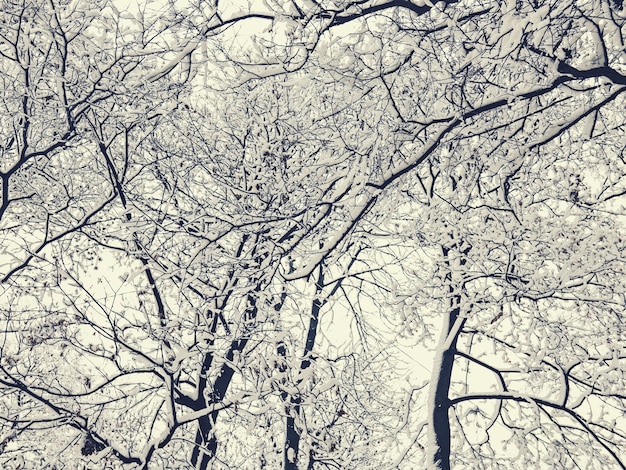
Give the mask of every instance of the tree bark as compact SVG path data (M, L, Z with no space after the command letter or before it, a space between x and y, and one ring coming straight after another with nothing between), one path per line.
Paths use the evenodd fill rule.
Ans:
M214 432L214 428L218 417L219 411L214 411L198 419L198 427L196 432L195 443L192 453L191 460L194 467L199 470L205 470L217 452L217 439ZM203 397L204 393L204 386L201 394L197 399L203 403L203 407L218 403L223 400L233 377L235 371L225 363L220 368L219 375L215 382L210 396L208 400ZM226 357L228 361L233 361L235 351L242 352L247 344L248 340L245 338L232 342ZM203 364L202 372L206 373L205 369ZM207 356L213 356L207 352Z
M449 395L458 338L466 319L461 314L461 292L462 284L456 280L458 274L453 272L449 257L451 248L443 247L442 249L448 272L446 278L449 282L450 304L448 313L445 317L440 338L436 350L430 388L430 395L429 406L430 410L429 421L429 463L431 467L440 470L450 470L451 437L449 416L450 402ZM467 260L463 257L460 261L460 266L464 266ZM462 255L467 255L471 247L463 250Z
M214 359L214 353L210 351L205 354L198 379L195 402L192 406L196 412L223 401L235 371L228 365L234 358L236 352L242 353L250 339L244 336L232 342L226 354L226 361L221 365L220 370L210 393L207 393L208 382L207 378ZM214 430L219 413L219 409L203 416L198 419L197 429L191 456L191 463L197 470L205 470L216 455L218 443ZM256 295L261 289L261 283L258 279L256 286L248 296L249 305L244 315L244 320L253 320L257 317L258 309L256 302ZM239 259L250 236L246 234L242 239L235 256ZM213 334L217 333L218 313L215 313L214 323L210 329ZM232 290L227 293L220 310L224 308L228 299L232 295ZM255 248L259 238L259 233L255 239ZM231 280L234 275L234 270L230 275ZM236 278L232 285L238 284ZM260 258L255 259L258 263Z
M206 353L201 370L198 386L198 393L196 405L198 410L221 402L225 397L235 371L227 364L233 361L235 354L243 352L249 340L246 336L232 342L226 355L226 360L221 366L218 376L213 385L211 393L207 396L206 391L208 383L207 377L213 358L213 352ZM205 470L217 452L217 440L214 430L219 413L218 409L198 419L198 427L196 432L195 443L191 457L191 463L197 470ZM247 314L247 319L252 320L256 318L258 311L255 294L250 294L249 299L250 307ZM260 289L260 285L255 289L255 293Z
M296 426L296 417L300 412L300 397L294 397L292 396L290 400L291 407L287 411L285 434L284 459L284 470L298 470L299 443L301 436L299 431ZM319 316L322 305L322 302L319 297L323 288L324 278L322 265L320 265L318 279L316 285L316 296L312 304L311 314L303 356L300 368L301 372L311 366L311 353L315 344L319 320ZM283 400L287 401L288 397L286 393L283 393Z

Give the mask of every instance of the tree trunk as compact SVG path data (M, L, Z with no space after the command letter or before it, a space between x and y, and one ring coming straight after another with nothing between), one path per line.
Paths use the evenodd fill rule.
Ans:
M443 253L446 265L449 271L446 278L449 282L450 302L449 313L445 315L441 335L436 350L430 388L429 411L429 436L428 453L431 467L440 470L450 470L451 435L450 430L450 423L448 414L450 406L449 395L458 337L466 319L461 314L461 282L457 281L458 273L453 272L449 258L450 248L442 247ZM466 259L462 257L459 264L461 266L465 265ZM469 253L470 248L466 248L461 255Z
M299 431L296 426L296 417L300 412L300 397L291 397L290 402L291 408L287 413L285 433L284 460L284 470L297 470L298 466L299 444L301 436ZM316 284L316 296L313 301L310 319L305 346L303 354L303 359L300 366L300 370L304 370L311 366L311 360L310 356L314 346L316 338L319 321L319 316L322 305L322 301L318 298L322 290L324 279L322 266L320 264L318 280ZM287 394L283 394L283 399L287 402Z
M297 470L298 466L297 463L300 438L300 434L295 425L295 420L294 416L299 413L299 405L293 405L293 414L288 414L286 422L285 442L284 451L284 470Z
M450 470L450 443L451 439L448 413L449 407L449 392L456 349L456 338L459 332L454 332L460 309L455 306L450 312L445 321L444 328L439 343L434 361L433 375L431 381L430 419L429 428L431 435L429 442L431 459L437 469L444 470ZM451 333L455 337L448 347L445 346Z
M199 470L205 470L217 451L217 440L214 431L215 424L219 413L218 411L214 411L198 419L198 426L195 439L195 445L191 457L191 461L195 468ZM220 403L224 398L234 374L234 370L225 362L220 369L219 375L214 384L213 389L207 401L204 397L204 391L203 389L198 397L198 401L202 403L202 408L210 405ZM242 352L247 344L248 339L242 339L232 343L226 356L228 361L233 361L235 351Z
M226 356L226 360L222 365L212 390L207 398L206 389L208 382L206 378L212 361L213 353L207 353L201 371L198 386L197 406L199 410L221 402L224 398L234 374L234 370L227 364L234 359L236 352L243 353L249 339L245 337L232 342ZM216 410L198 419L198 427L196 432L195 443L191 457L191 463L197 470L205 470L217 452L217 441L214 428L220 411ZM256 318L258 311L255 295L249 295L250 307L247 314L247 319L252 320ZM261 289L258 285L255 292Z

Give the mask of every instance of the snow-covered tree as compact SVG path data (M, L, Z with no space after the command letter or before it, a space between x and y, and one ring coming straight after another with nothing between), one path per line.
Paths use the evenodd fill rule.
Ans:
M308 1L224 3L212 2L142 2L121 12L116 2L21 2L3 7L0 73L3 79L2 156L0 338L0 461L3 465L171 468L365 468L434 466L438 468L625 468L623 305L624 92L626 88L625 9L615 0L504 2L442 1ZM411 360L401 358L406 351L423 351L433 364L429 380L402 379ZM337 338L335 318L343 318L344 342Z

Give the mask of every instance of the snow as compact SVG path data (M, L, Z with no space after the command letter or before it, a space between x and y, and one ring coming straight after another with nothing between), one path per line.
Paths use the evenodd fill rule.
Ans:
M106 213L72 234L71 243L59 242L54 257L42 251L23 274L2 285L2 305L12 305L2 318L5 337L19 338L21 329L9 324L13 317L34 318L35 313L50 320L49 306L62 311L64 318L90 324L68 331L57 344L47 337L58 333L44 322L31 347L16 342L11 354L17 354L18 366L6 365L13 372L27 370L27 366L57 366L61 351L74 348L86 357L70 366L95 384L100 368L106 373L123 367L130 380L133 371L142 366L145 374L116 389L121 393L148 393L143 379L153 377L159 388L150 406L136 403L132 409L106 408L101 414L86 417L108 437L118 431L105 427L119 418L119 423L146 421L153 408L160 410L156 430L138 429L155 448L174 423L190 423L179 431L174 441L183 442L193 432L192 422L212 411L228 408L234 420L219 420L225 435L236 425L252 438L253 433L281 440L285 403L280 400L280 387L291 394L303 396L303 417L321 416L317 408L309 415L310 407L320 407L329 396L359 394L351 380L361 378L367 392L393 389L398 378L423 379L423 361L435 355L431 378L433 384L441 372L441 356L451 347L465 317L445 326L438 343L434 348L429 338L442 316L438 304L444 304L449 293L443 279L420 265L444 263L434 249L426 252L422 245L439 246L454 226L454 237L467 236L475 246L467 266L458 257L449 261L453 276L464 277L466 290L461 301L465 305L476 299L480 306L467 313L469 324L478 331L463 336L459 348L497 361L497 368L537 368L526 375L518 370L513 381L520 390L506 396L531 401L534 395L525 392L542 388L552 401L565 402L565 374L558 380L546 363L581 365L596 381L594 386L619 387L624 360L607 347L619 344L619 324L611 323L621 307L622 273L603 259L621 259L623 240L598 221L608 218L622 225L622 207L607 215L591 206L582 208L562 200L559 206L552 201L560 190L567 191L568 171L579 162L586 184L595 179L609 195L624 186L618 154L622 144L615 132L621 123L618 106L603 109L599 127L592 133L593 117L583 115L589 108L605 97L610 84L601 83L591 91L590 81L571 81L541 98L542 105L560 96L572 97L570 103L541 111L536 102L521 95L532 90L539 90L557 76L556 61L530 54L548 76L528 72L527 53L512 54L504 61L502 53L526 46L519 43L524 34L549 55L560 29L546 22L560 19L545 8L533 12L527 3L520 6L525 17L513 13L517 4L511 1L498 31L496 22L484 24L480 14L467 25L460 19L468 10L449 3L445 11L418 20L429 21L436 17L441 25L454 29L429 35L398 27L390 21L403 21L403 12L354 23L363 30L347 39L343 30L324 33L318 53L335 57L337 62L326 61L317 69L318 61L328 59L312 52L308 75L288 74L268 81L255 80L246 87L244 97L234 88L223 95L193 95L199 107L212 110L205 115L185 115L179 101L160 99L170 94L165 80L146 89L144 77L139 73L122 81L133 96L116 96L96 103L87 98L74 112L87 115L106 137L135 126L129 133L131 169L142 168L125 182L133 197L143 204L147 221L142 225L130 224L149 242L151 264L166 272L148 287L134 247L118 250L133 262L112 264L98 273L86 269L77 277L90 296L60 291L57 284L73 284L63 277L63 263L74 264L87 244L85 233L98 238L100 232L124 241L132 232L116 226L108 228L106 224L124 211ZM239 151L230 135L254 138L245 132L256 127L269 128L275 119L282 131L293 134L307 152L316 146L328 146L327 158L311 162L322 170L310 169L311 194L295 193L304 210L291 218L256 207L261 215L250 225L229 227L218 245L214 240L199 240L184 232L190 225L164 227L149 217L155 214L158 196L142 187L151 176L150 168L160 164L173 182L189 185L190 191L175 193L180 206L164 201L159 210L167 213L194 213L195 206L237 222L244 217L235 209L243 190L223 191L209 198L201 187L218 167L207 168L207 174L191 177L185 172L189 164L201 163L203 145L210 148L211 158L221 159L234 178L224 183L235 188ZM220 366L228 363L224 353L234 336L220 328L213 335L204 314L210 308L217 311L221 299L228 297L228 304L220 308L233 333L248 295L256 295L259 307L258 329L252 330L251 346L228 364L237 369L227 400L198 412L171 403L170 397L181 390L191 396L200 373L199 361L208 350L216 355L208 378L214 379ZM388 110L386 90L378 80L346 78L331 65L343 62L343 67L355 66L365 55L375 55L384 47L392 52L402 51L408 43L415 51L412 65L385 77L404 110L420 105L431 120L409 126ZM416 396L413 410L408 405L400 411L386 406L383 414L368 414L377 401L362 393L364 426L386 425L384 441L395 444L395 427L384 420L406 414L407 449L416 454L397 464L422 469L418 455L424 440L412 425L423 413L434 410L433 386L428 397ZM163 60L159 48L124 51L124 60L148 55L151 63L165 62L147 77L157 81L184 61L198 48L203 58L212 57L212 41L178 42ZM40 227L27 223L13 227L14 220L3 217L3 247L6 267L21 261L33 250L29 237L42 237ZM242 233L267 235L268 246L297 223L294 245L278 247L258 265L245 258L254 250L248 245L239 259L232 250ZM563 38L561 49L572 48L580 61L589 64L601 57L601 42L610 33L611 21L601 24L601 35L593 27L582 35L575 30ZM304 337L312 299L323 299L319 340L315 346L317 361L301 371L299 352ZM454 97L450 90L463 84L468 101L485 105L497 103L501 112L460 120L467 109L461 106L448 106L441 97ZM175 355L159 342L165 332L156 326L154 307L146 288L161 288L169 317L166 327ZM380 377L366 369L358 376L359 367L369 367L372 355L409 350L415 358L394 362L396 358L383 364L392 378ZM416 173L426 181L440 170L433 197L404 203L408 209L401 212L396 203L406 195L418 193ZM372 438L370 448L355 434L358 444L337 451L348 457L371 459L372 467L384 459L374 453L383 447ZM325 298L335 284L327 285L320 294L308 278L316 267L324 262L327 279L345 279L345 291ZM522 283L502 279L502 261L510 248L520 242L516 253L522 277L537 293ZM182 118L147 121L132 111L106 112L138 99L137 110L148 106L164 114L177 110ZM73 193L73 184L97 174L98 167L77 151L66 170L92 172L74 177L64 189ZM519 180L511 181L511 204L519 211L517 223L501 200L502 176L517 166ZM553 242L560 237L552 225L579 222L598 235L581 242L582 236L566 225L562 236L578 248L572 249L568 244ZM478 97L468 82L481 79L478 72L467 81L454 70L475 65L494 83L481 83ZM478 398L493 395L493 382L471 375L464 385L479 390ZM260 171L259 178L271 191L283 192L298 185L287 186L268 171ZM357 270L350 270L344 260L353 254L348 242L354 241L366 248ZM476 176L476 167L457 163L470 153L480 167L480 188L466 188L463 182ZM278 266L286 266L285 251L295 260L301 260L296 271L283 277L273 275ZM32 161L32 167L53 175L57 154ZM263 104L270 91L282 97L262 116L255 115L254 106ZM465 56L459 42L461 33L484 42ZM584 412L598 397L591 398L585 389L570 398ZM254 446L232 433L219 451L229 452L233 442L241 444L245 454ZM157 155L142 154L142 144L158 140L163 147L172 146ZM538 123L530 132L528 125L516 134L505 124L514 119ZM44 290L52 295L25 294L30 282L47 283ZM328 130L313 119L321 115L319 94L323 89ZM316 420L306 421L310 428L303 430L303 446L311 446ZM360 321L370 328L364 330L368 349L358 343L355 323ZM350 162L347 170L344 161L346 147L358 148L362 155ZM306 42L317 38L315 28L323 24L312 16ZM279 341L292 349L285 359L273 354ZM582 121L562 138L547 142L580 118ZM380 177L379 183L396 182L379 191L366 184ZM457 176L457 192L450 191L444 176ZM501 50L490 50L483 34L503 45ZM5 352L13 339L3 342L2 364L15 358ZM511 344L506 353L489 335L504 339ZM65 83L60 79L46 81L58 94ZM402 256L387 255L387 248L402 245ZM259 293L249 286L259 279L268 280ZM274 307L281 292L288 293L279 313ZM505 305L504 316L496 318L493 310L499 302ZM531 430L542 424L538 422L520 422L520 427ZM420 347L406 347L395 336L401 329L404 340ZM37 352L44 349L41 341L50 341L49 357ZM350 421L338 415L338 425L350 430ZM329 419L320 425L322 428L335 417L331 408L323 409ZM592 361L593 347L608 355ZM372 95L359 94L356 87L368 85ZM596 244L612 248L611 255L602 255ZM134 21L130 12L119 12L125 23ZM287 372L272 370L276 363L287 364ZM118 139L110 146L116 153L124 147ZM367 31L368 23L378 23L381 31ZM371 227L393 230L381 237ZM443 138L455 145L440 152ZM541 301L530 301L524 295L547 296ZM186 148L182 141L189 138L198 147ZM49 374L60 383L67 379L62 374ZM428 451L433 455L434 440L429 434ZM109 48L109 35L96 39ZM383 397L402 409L397 397ZM511 444L512 452L522 451L525 445ZM64 213L51 215L50 220L61 221ZM265 67L265 76L282 68ZM81 376L70 378L84 389ZM38 217L29 205L26 217ZM23 305L33 305L33 312L21 311ZM460 419L472 417L468 406ZM368 125L354 134L359 121ZM440 117L451 119L447 123L434 123ZM406 251L422 253L406 259ZM308 10L316 11L315 2L308 2ZM315 197L328 189L326 200ZM233 6L240 15L250 10ZM270 54L273 51L259 48L258 54ZM35 118L29 131L38 132ZM363 228L352 238L352 227ZM87 128L81 138L93 138ZM458 458L471 454L464 447ZM299 27L292 19L286 29ZM324 437L328 441L334 430L330 428ZM486 31L475 32L472 28L485 26ZM396 153L398 147L404 151L406 159ZM491 19L498 14L492 9L487 16ZM188 22L197 21L197 16L185 17ZM70 193L73 202L83 196ZM52 187L35 187L42 193ZM555 51L566 61L564 50ZM97 457L114 460L114 456L98 455ZM308 162L296 162L293 166L306 166ZM267 419L267 430L258 424ZM98 254L109 252L99 245ZM173 128L181 132L180 143ZM293 3L284 4L294 13ZM605 231L608 242L599 239ZM7 120L10 134L14 123ZM402 393L404 384L393 392Z
M200 43L200 38L194 38L179 52L170 60L163 66L159 70L152 73L146 76L146 81L150 82L158 79L162 77L168 73L184 60L184 59L196 49Z

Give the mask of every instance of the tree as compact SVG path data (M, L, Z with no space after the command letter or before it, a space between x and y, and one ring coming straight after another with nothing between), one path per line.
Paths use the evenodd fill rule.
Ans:
M4 250L2 308L2 459L7 465L19 451L30 465L54 465L55 458L117 466L233 467L376 467L393 460L395 465L476 468L538 466L624 467L622 311L623 207L624 10L620 2L394 2L267 2L261 11L246 7L233 12L215 3L175 3L162 10L119 11L111 4L99 14L76 3L14 6L5 13L2 73L5 77L5 138L0 219ZM428 394L419 382L400 387L402 346L393 345L399 328L435 356ZM341 313L351 315L361 337L338 348L326 327ZM228 35L231 27L258 21L269 28L257 32L255 47ZM65 431L44 442L39 436L58 424Z
M438 274L418 281L434 287L430 293L421 288L419 298L442 299L429 308L438 312L445 318L444 327L436 347L436 367L433 372L430 399L433 459L440 460L440 467L496 465L494 459L504 468L549 465L568 468L594 455L592 460L613 466L623 465L619 450L623 440L622 424L614 414L612 427L596 415L599 409L624 406L620 392L599 382L592 385L584 368L587 361L612 356L600 344L613 344L622 333L620 325L606 330L606 322L618 321L614 307L624 289L620 279L623 229L594 205L575 206L566 188L561 196L555 195L554 188L558 183L545 177L546 166L556 163L543 160L534 170L519 176L511 189L514 211L488 203L477 206L462 206L456 195L433 189L434 180L447 178L443 171L434 178L425 171L424 180L435 197L428 201L429 190L419 198L425 206L435 205L437 215L425 227L439 226L429 237L441 248ZM476 178L476 189L484 175L474 169L482 167L472 162L473 171L464 171L465 177ZM570 162L572 172L585 168L582 161ZM530 181L540 181L546 190L540 190ZM585 445L581 447L580 434L586 435ZM447 215L442 203L452 208ZM576 332L580 329L587 331L585 336ZM526 197L529 205L520 204Z

